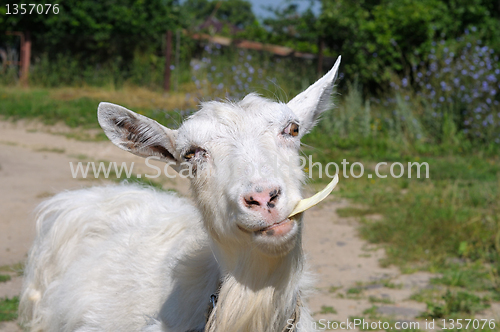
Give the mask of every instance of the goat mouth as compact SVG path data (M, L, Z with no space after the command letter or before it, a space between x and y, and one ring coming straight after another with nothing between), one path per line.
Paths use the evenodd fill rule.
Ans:
M294 221L292 218L288 218L274 224L258 230L254 232L256 235L271 236L280 236L284 235L288 233L293 229L294 225Z

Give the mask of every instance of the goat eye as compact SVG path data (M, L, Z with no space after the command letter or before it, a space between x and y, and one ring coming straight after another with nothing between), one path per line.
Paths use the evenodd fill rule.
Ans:
M284 133L291 136L295 137L298 136L299 132L299 125L296 123L290 123L285 129L283 132Z
M193 158L198 159L204 158L207 156L207 152L203 149L198 147L197 148L193 148L189 149L185 154L184 152L183 158L188 161L192 160Z
M192 159L195 155L196 154L196 150L194 149L192 149L188 151L183 155L184 159L188 160Z

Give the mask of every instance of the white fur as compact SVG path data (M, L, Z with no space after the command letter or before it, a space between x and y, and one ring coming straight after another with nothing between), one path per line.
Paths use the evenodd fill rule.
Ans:
M196 168L196 176L191 180L195 204L173 194L127 184L59 193L39 207L37 219L37 236L29 255L20 305L21 320L30 331L164 331L184 332L204 329L210 294L216 292L219 281L223 280L215 313L215 323L209 332L281 332L294 311L298 297L305 298L311 279L304 270L304 257L301 243L302 217L291 221L292 229L281 237L258 230L285 219L300 199L304 176L299 164L300 138L311 129L320 114L330 107L330 96L339 63L335 65L328 74L287 104L273 102L252 94L237 103L208 102L177 130L168 129L154 121L116 105L103 103L99 106L99 122L108 136L117 146L141 156L155 156L174 165L177 171L182 172L191 167ZM254 188L280 188L280 194L274 203L272 218L258 213L242 199L246 193L261 192ZM300 317L301 332L313 331L313 321L306 307L302 305ZM300 125L299 135L295 137L286 134L286 128L293 122ZM183 157L187 151L197 151L187 163ZM280 165L276 172L270 163Z

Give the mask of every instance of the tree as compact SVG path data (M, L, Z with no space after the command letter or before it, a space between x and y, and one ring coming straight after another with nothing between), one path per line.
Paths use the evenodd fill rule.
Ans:
M256 19L254 14L252 11L252 7L251 3L245 0L224 0L220 1L198 0L186 0L182 6L186 16L190 16L191 27L198 25L203 22L212 15L221 22L228 22L242 29L253 24Z
M497 1L489 0L357 0L322 0L322 12L319 18L318 31L325 39L327 47L344 56L344 71L348 77L356 77L360 83L374 91L389 82L392 74L407 75L412 66L418 65L429 53L435 42L453 43L457 37L463 36L466 29L475 29L478 37L486 39L489 45L500 52L500 8Z
M43 52L53 55L60 53L67 53L86 61L102 62L112 57L120 57L126 60L131 60L136 49L144 49L159 48L165 31L175 29L179 24L178 6L174 0L117 0L109 1L87 0L79 0L29 1L25 0L17 1L7 0L12 12L13 4L19 5L33 3L58 5L60 13L39 14L35 13L29 14L6 15L6 6L2 5L0 19L0 30L31 31L34 51L38 53Z

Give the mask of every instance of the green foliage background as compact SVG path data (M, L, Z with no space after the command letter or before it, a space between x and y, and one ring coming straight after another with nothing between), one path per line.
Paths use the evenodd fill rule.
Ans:
M35 58L44 53L52 60L59 56L70 56L82 65L93 64L105 64L111 62L117 62L121 65L129 64L138 50L143 53L152 52L157 52L162 49L162 37L167 30L174 30L180 25L179 7L174 0L126 0L104 1L89 0L81 1L76 0L52 1L8 1L4 4L10 5L10 11L13 12L14 4L59 4L59 13L39 14L35 13L22 15L6 15L7 7L3 4L0 8L0 31L30 31L32 36L32 51ZM8 39L2 34L1 38Z

